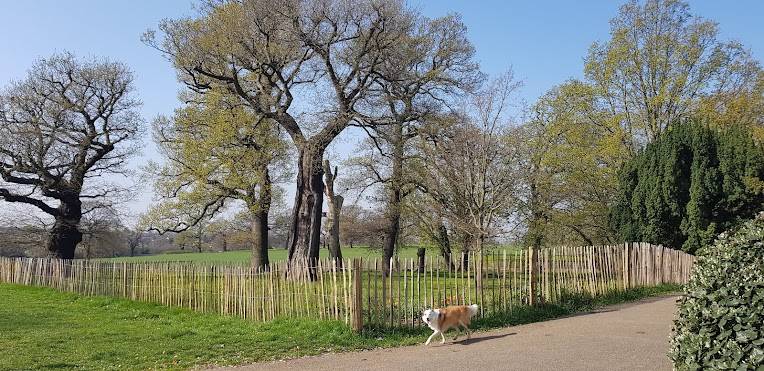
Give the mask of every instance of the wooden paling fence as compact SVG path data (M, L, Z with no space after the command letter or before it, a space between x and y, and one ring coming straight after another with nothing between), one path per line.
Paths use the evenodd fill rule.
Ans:
M337 262L327 259L315 261L311 269L298 275L288 274L286 262L272 264L268 270L260 271L240 266L206 266L190 263L135 263L76 260L72 261L20 258L0 258L0 282L40 286L87 295L105 295L236 316L257 321L266 321L281 317L342 320L358 330L362 327L412 327L422 325L419 315L423 309L458 304L479 304L481 316L506 313L517 307L536 302L557 302L571 295L595 296L641 286L687 283L695 257L680 251L643 243L627 243L622 245L548 248L538 251L534 269L531 251L497 251L480 254L470 253L447 265L442 258L396 259L384 268L382 259L359 259Z

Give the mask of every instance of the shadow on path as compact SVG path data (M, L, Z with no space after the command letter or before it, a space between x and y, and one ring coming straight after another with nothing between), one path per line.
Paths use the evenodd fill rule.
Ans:
M503 338L511 335L515 335L518 333L515 332L511 333L497 335L478 337L473 337L469 339L465 339L461 341L456 342L453 344L468 345L469 345L485 341Z

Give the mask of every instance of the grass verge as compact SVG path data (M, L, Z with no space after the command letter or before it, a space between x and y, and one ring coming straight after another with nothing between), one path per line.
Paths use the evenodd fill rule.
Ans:
M0 370L40 369L182 369L208 364L228 365L297 357L322 353L416 344L424 340L429 333L426 329L400 330L370 330L361 335L353 333L344 323L331 321L291 320L284 319L266 323L255 323L236 318L197 313L189 310L103 297L88 297L42 288L0 284L0 341ZM593 299L585 296L571 296L558 306L549 304L534 308L519 308L506 315L483 318L475 322L475 328L482 329L540 321L590 310L603 306L678 291L679 286L661 286L653 288L643 288Z

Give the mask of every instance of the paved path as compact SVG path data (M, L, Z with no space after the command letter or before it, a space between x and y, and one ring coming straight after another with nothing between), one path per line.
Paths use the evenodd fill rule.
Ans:
M671 364L666 355L668 348L668 339L676 307L676 297L663 297L607 308L594 313L473 334L472 339L453 343L449 337L444 345L414 346L308 357L294 360L257 364L235 368L240 371L247 370L424 370L557 370L671 370Z

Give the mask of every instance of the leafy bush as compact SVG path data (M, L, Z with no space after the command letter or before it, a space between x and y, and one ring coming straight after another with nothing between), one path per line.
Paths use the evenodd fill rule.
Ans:
M670 354L676 369L683 370L714 369L764 369L764 212L758 218L744 224L736 231L720 235L714 246L702 250L686 289L686 295L680 300L679 317L675 322Z

